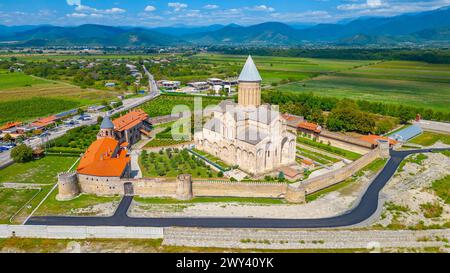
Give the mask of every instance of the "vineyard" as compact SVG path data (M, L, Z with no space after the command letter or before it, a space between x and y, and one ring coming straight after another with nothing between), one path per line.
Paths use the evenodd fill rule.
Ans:
M90 146L92 142L96 140L96 137L99 130L99 125L93 125L91 126L83 126L73 129L69 131L63 136L55 140L50 143L50 149L48 149L48 152L55 153L62 153L77 154L84 153L86 149Z
M71 100L37 97L33 98L13 101L8 101L0 102L0 124L10 121L20 120L21 121L25 121L33 118L46 116L50 114L54 114L75 108L79 106L79 102Z

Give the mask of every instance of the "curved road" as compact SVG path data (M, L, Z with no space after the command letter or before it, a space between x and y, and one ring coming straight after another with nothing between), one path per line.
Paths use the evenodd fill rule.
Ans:
M442 150L450 150L447 148L443 149L432 149L408 151L395 151L391 150L391 157L385 167L373 181L365 192L357 206L344 214L333 217L317 219L267 219L245 218L133 218L126 215L133 198L129 196L124 197L114 215L110 217L32 217L25 225L48 225L71 226L122 226L145 227L193 227L216 228L325 228L349 226L361 223L371 217L376 211L378 207L379 193L394 174L397 169L406 156L417 153L423 153Z

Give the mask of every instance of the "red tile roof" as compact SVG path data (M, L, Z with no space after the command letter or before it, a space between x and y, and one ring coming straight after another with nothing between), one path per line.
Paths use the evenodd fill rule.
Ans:
M17 121L15 122L9 122L4 125L1 128L0 126L0 131L2 130L6 130L12 128L16 126L18 126L22 124L22 122Z
M378 140L388 140L390 145L394 145L398 142L393 139L386 137L375 135L367 135L365 136L360 137L360 140L367 142L374 145L378 145L377 139Z
M315 131L313 132L320 133L321 131L321 126L317 124L308 122L304 121L306 122L301 122L296 126L299 128L305 129L311 131Z
M124 131L130 129L134 127L143 121L148 119L149 116L142 110L138 109L130 112L125 115L114 120L113 122L116 131Z
M31 124L31 126L36 127L45 127L49 125L53 124L59 119L55 116L48 116L50 117L41 118Z
M103 177L121 177L130 161L130 157L127 157L127 152L123 150L118 151L119 143L117 140L110 138L102 138L93 142L82 158L76 172L82 174Z

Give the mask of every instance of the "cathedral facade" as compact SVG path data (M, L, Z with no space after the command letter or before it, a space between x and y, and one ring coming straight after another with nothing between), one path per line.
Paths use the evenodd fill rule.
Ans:
M277 170L281 167L292 165L296 163L296 136L287 129L286 121L282 117L276 107L265 104L261 106L261 83L262 79L251 57L249 56L239 78L238 103L228 100L222 102L211 111L211 118L204 126L200 132L195 133L194 137L196 148L215 156L231 166L237 166L244 171L253 175L260 175Z

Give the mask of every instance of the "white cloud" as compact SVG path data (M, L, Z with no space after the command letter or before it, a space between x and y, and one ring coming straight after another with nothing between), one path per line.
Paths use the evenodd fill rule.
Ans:
M75 6L73 5L80 6L81 4L81 0L66 0L67 4L71 6Z
M271 7L264 5L257 5L259 6L255 6L247 9L254 11L264 11L273 12L276 10L272 7Z
M168 6L174 9L174 11L178 12L179 11L188 7L188 5L183 3L175 2L170 2L172 3L168 3Z
M152 12L156 10L157 9L153 6L149 5L145 7L145 11L148 12Z
M84 13L73 13L71 14L67 14L67 17L77 18L81 18L89 16L88 15Z
M361 3L349 4L345 4L337 6L337 9L340 10L357 10L368 9L372 9L390 6L386 3L384 3L380 0L368 0L365 2Z
M210 10L219 8L219 6L214 4L209 4L207 5L206 5L202 8L207 9L209 9Z

